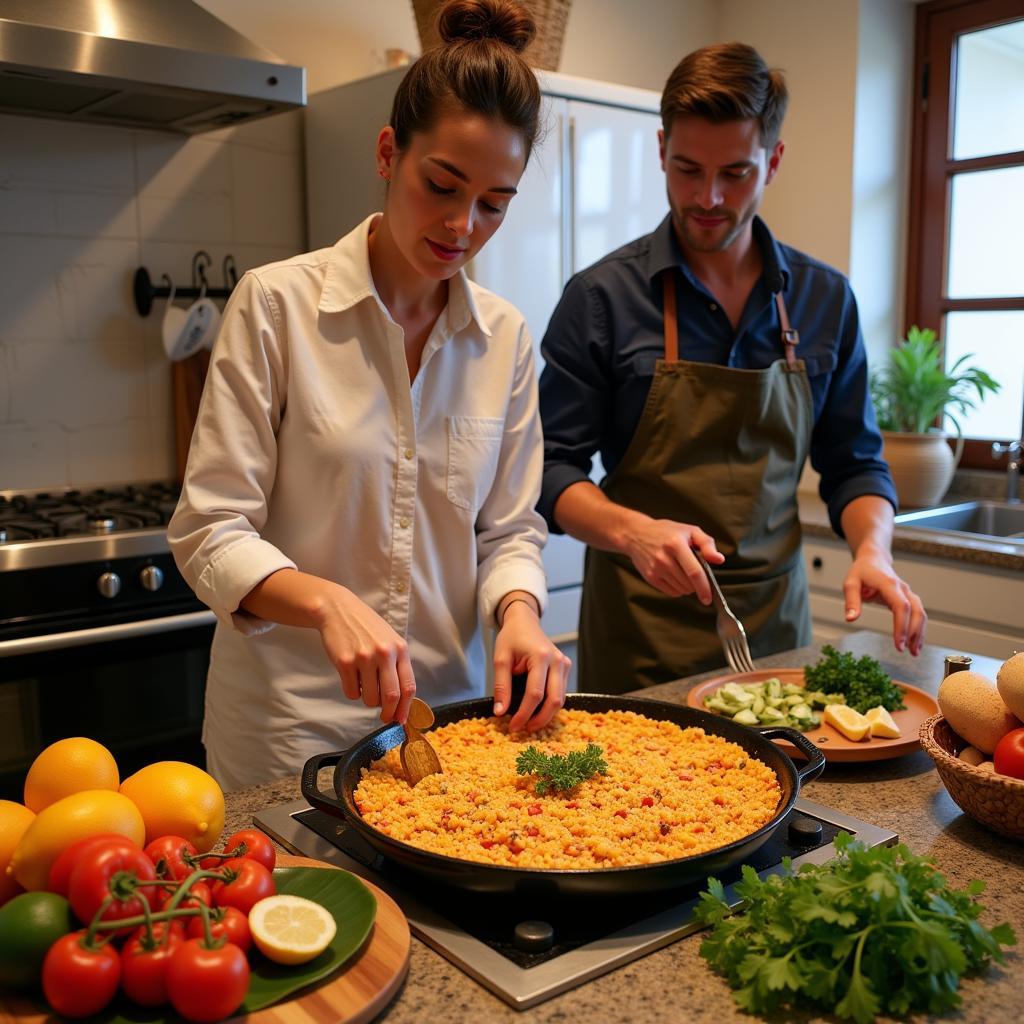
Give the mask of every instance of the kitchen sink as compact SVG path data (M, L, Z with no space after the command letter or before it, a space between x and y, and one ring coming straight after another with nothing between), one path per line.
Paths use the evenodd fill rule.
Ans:
M984 501L969 501L957 504L898 514L895 518L895 525L954 535L964 535L1024 545L1024 504Z

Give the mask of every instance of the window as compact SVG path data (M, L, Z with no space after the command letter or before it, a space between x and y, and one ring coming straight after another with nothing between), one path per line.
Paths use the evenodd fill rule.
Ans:
M1024 0L933 0L918 6L915 65L917 89L914 108L906 323L935 328L943 340L947 368L964 354L1001 383L1001 391L961 420L967 440L961 465L996 469L991 449L992 439L1009 440L1024 436Z

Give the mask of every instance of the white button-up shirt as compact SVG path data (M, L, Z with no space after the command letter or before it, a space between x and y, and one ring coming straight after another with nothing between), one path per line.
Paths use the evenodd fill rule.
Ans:
M269 624L238 607L256 583L286 566L338 582L354 592L408 641L419 694L432 705L484 695L485 668L480 621L491 623L498 601L512 589L527 590L544 606L547 592L540 553L547 531L535 508L543 462L532 347L525 320L512 305L459 275L449 281L448 302L427 340L415 379L410 385L403 330L393 320L373 287L367 250L371 217L333 246L244 274L226 308L206 381L180 501L168 529L173 556L187 581L218 616L207 687L204 738L211 770L225 788L239 788L297 772L311 755L344 748L379 725L379 711L347 700L315 630Z

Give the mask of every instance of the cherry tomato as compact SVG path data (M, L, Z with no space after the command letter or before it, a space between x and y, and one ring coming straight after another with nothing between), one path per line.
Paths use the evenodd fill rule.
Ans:
M166 986L169 999L175 1010L188 1020L200 1022L214 1022L230 1016L242 1004L248 989L250 970L246 957L240 948L230 943L225 943L217 948L210 949L203 939L191 938L181 944L171 958L166 971Z
M224 845L224 852L239 857L256 860L272 872L276 864L276 854L272 841L262 832L254 828L241 830L231 835ZM225 862L221 857L206 857L201 861L204 868L215 869Z
M121 987L129 999L141 1006L154 1007L167 1003L166 972L172 956L185 940L182 928L178 920L154 923L152 938L147 935L144 926L134 932L126 942L121 952Z
M152 862L141 849L112 846L92 848L83 854L71 872L68 897L75 915L86 925L90 922L109 895L115 898L102 915L103 921L113 921L140 915L144 912L143 903L149 904L151 887L140 887L132 892L130 884L132 877L145 881L155 880L155 869Z
M248 914L253 905L261 899L276 894L276 887L271 872L259 862L243 858L235 858L224 863L223 868L229 872L230 880L213 884L213 897L215 905L221 907L234 906L244 914Z
M124 846L134 849L139 848L131 839L119 833L106 833L86 837L73 843L64 850L53 863L49 871L47 890L67 897L71 873L79 858L89 850L106 846Z
M1019 779L1024 779L1024 728L1018 728L1006 734L997 744L993 756L994 769L997 773Z
M99 947L89 947L83 944L87 933L83 930L63 936L50 947L44 960L42 972L43 992L48 1003L59 1016L76 1018L89 1016L99 1012L110 1002L116 993L121 973L121 962L117 952L109 942Z
M174 879L180 881L186 878L198 865L197 861L189 861L188 858L198 858L198 852L192 843L180 836L167 835L154 840L145 847L145 852L153 862L156 868L158 877Z
M213 938L217 939L223 936L227 941L239 947L244 952L248 952L252 944L252 940L247 915L234 906L212 908L210 915L210 930ZM188 919L187 934L189 938L202 938L205 934L202 916Z
M179 909L184 908L198 908L199 904L201 903L208 907L213 907L213 898L211 885L202 879L198 881L193 882L189 889L189 893L178 905Z

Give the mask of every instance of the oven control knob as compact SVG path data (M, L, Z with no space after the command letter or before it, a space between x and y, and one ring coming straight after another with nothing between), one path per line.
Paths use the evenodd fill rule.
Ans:
M164 580L164 575L162 571L159 567L152 565L148 565L141 570L139 579L142 586L147 591L154 592L158 590L162 587Z
M113 572L107 571L100 575L97 581L97 588L102 595L107 598L114 598L120 593L121 587L121 580L118 574Z

